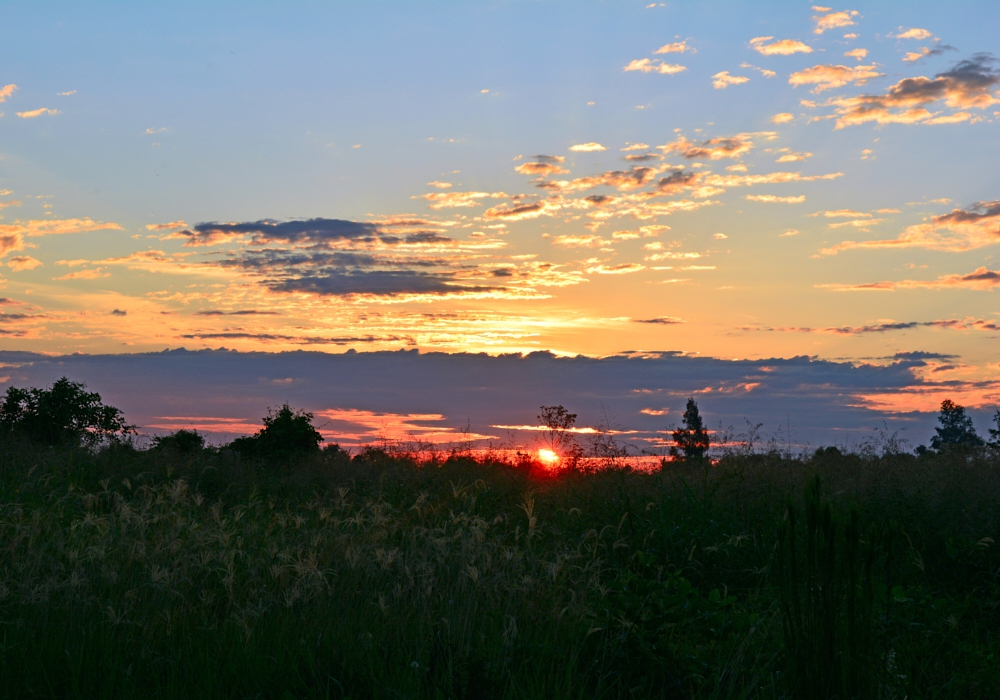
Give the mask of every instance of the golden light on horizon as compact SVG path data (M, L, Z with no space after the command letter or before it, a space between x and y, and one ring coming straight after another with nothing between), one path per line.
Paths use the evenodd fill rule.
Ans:
M543 464L549 467L555 466L560 461L560 456L553 450L546 448L542 448L538 450L538 458Z

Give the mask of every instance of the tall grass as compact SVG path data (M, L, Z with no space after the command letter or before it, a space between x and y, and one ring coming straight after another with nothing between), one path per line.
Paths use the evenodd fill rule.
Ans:
M0 447L0 693L3 697L96 698L601 698L996 697L1000 692L998 620L1000 560L993 545L1000 519L1000 462L988 453L927 458L835 456L802 461L774 455L739 455L713 466L676 464L650 474L621 469L553 474L523 465L455 458L423 463L375 451L355 461L323 456L285 471L211 452L192 457L120 449L103 452L41 450L9 443ZM896 527L895 565L886 558L883 534Z

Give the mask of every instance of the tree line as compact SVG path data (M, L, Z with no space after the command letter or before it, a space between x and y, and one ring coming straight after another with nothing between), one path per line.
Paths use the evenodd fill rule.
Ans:
M0 405L0 436L49 447L90 447L126 444L137 432L136 426L129 424L121 410L104 404L98 392L87 392L85 384L62 377L49 388L8 388ZM261 429L252 435L240 437L224 446L243 457L285 462L319 452L324 439L313 424L313 413L292 409L287 403L263 416ZM964 407L946 398L941 404L937 426L928 446L920 445L914 450L918 455L989 446L1000 450L1000 408L994 413L988 440L980 437ZM672 441L668 454L674 459L705 460L712 443L711 434L706 428L694 397L688 399L680 427L669 430ZM578 417L561 406L542 406L538 421L547 430L545 442L554 451L572 458L581 457L581 451L570 433ZM186 454L198 453L206 448L204 436L195 430L181 429L170 434L153 438L151 449ZM330 444L325 449L335 452L341 451L338 444Z

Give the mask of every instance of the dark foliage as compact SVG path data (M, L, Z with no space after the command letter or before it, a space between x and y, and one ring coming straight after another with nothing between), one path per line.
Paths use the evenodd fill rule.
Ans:
M940 426L935 429L937 434L931 438L931 448L940 451L946 449L976 447L983 446L984 442L976 432L971 418L966 413L964 407L956 404L947 398L942 403L938 419Z
M119 440L135 430L125 420L123 413L117 408L104 405L98 393L85 391L86 385L63 377L47 389L32 388L26 389L9 387L0 406L0 427L8 436L47 446L76 446L82 444L93 446L102 442Z
M267 416L263 418L264 427L254 435L238 438L230 444L230 448L245 457L262 459L285 463L291 460L320 452L320 444L324 439L312 424L313 413L292 409L285 403L281 408L275 411L270 409Z
M675 457L682 455L686 459L702 459L710 446L710 438L706 430L697 405L693 398L688 399L682 421L684 427L673 430L671 434L675 444L671 447L670 454Z
M205 438L196 430L191 430L181 429L167 436L157 437L153 438L152 445L152 449L172 451L178 454L183 454L187 455L200 453L205 447Z
M571 413L561 405L541 406L537 419L540 425L549 429L541 435L544 444L570 463L575 459L581 456L582 451L571 430L576 425L577 414Z

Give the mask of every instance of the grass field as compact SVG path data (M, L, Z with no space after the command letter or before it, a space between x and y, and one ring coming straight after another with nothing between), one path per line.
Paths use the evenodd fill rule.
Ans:
M14 698L994 698L1000 696L1000 556L994 543L1000 523L1000 456L988 451L926 456L822 453L809 459L770 454L732 454L713 465L673 463L649 474L614 468L588 473L547 471L536 466L457 457L429 464L375 450L353 460L332 453L286 467L244 461L227 452L183 456L164 451L42 449L5 443L0 452L0 696Z

